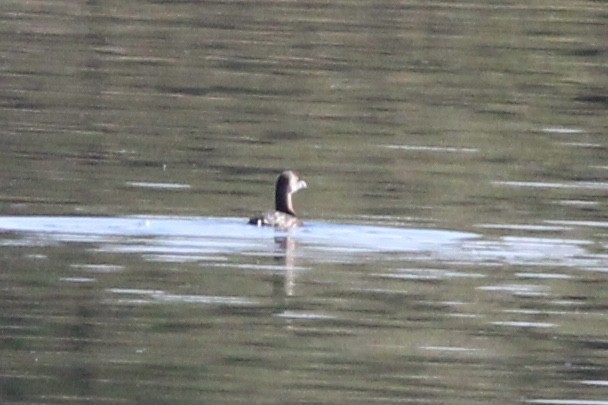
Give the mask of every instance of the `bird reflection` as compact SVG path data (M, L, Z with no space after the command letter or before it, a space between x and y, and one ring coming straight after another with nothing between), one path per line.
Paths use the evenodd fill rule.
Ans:
M278 274L274 274L272 282L273 286L273 298L278 308L285 309L285 299L293 295L295 286L295 252L297 245L296 241L289 235L284 236L278 236L274 238L275 246L275 254L274 258L276 262L283 265L285 271Z

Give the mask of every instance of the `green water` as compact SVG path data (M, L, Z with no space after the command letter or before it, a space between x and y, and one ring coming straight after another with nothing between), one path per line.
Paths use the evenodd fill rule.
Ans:
M317 238L326 224L474 232L480 239L472 244L419 252L379 249L353 254L345 244L312 238L306 232L287 240L261 233L253 247L229 249L223 235L202 242L191 235L170 239L127 234L120 226L111 240L0 228L0 402L4 404L58 403L313 403L317 404L428 403L604 403L607 391L606 330L608 147L606 140L608 97L608 7L597 1L476 2L368 1L9 1L0 3L0 215L102 216L169 215L190 220L221 217L243 218L272 206L274 177L285 168L297 170L310 186L295 197L296 208ZM371 245L383 241L370 232Z

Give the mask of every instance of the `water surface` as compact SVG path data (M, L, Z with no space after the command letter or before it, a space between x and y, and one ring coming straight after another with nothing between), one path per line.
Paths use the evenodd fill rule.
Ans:
M1 404L63 403L290 403L365 404L421 403L480 404L494 403L597 404L606 402L608 223L606 8L602 2L372 2L94 1L7 1L0 3L0 273L0 400ZM287 233L245 225L245 217L272 207L274 177L286 168L297 170L310 186L294 199L306 227Z

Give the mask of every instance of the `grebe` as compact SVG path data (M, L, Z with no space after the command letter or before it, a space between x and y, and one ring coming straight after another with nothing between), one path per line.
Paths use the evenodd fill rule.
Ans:
M292 204L292 195L298 191L307 188L307 183L303 180L293 171L289 170L283 172L277 177L275 192L275 211L271 212L267 212L250 218L249 223L259 226L272 226L281 229L287 229L302 225L302 221L297 217Z

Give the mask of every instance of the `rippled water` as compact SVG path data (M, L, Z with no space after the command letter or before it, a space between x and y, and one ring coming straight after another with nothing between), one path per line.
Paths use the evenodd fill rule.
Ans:
M5 1L0 4L0 310L0 404L58 403L318 403L337 404L398 403L476 403L606 404L607 347L608 189L606 7L600 2L315 2L151 1ZM274 178L285 168L297 170L310 186L294 198L305 227L287 233L248 225L245 217L271 207Z
M435 390L457 393L461 401L484 401L494 398L511 398L510 388L537 404L543 386L550 398L563 380L582 393L602 387L606 295L597 283L603 282L608 256L589 240L560 238L545 234L579 227L579 223L526 227L505 225L499 228L519 234L499 236L449 230L309 221L305 227L285 233L247 225L245 218L8 216L0 218L3 258L3 337L8 356L3 377L9 398L34 397L41 401L66 402L66 388L79 400L127 401L144 399L234 401L253 394L256 402L272 402L268 394L286 396L291 401L337 395L331 402L342 403L345 395L352 400L406 401L419 396L434 403ZM479 225L480 230L498 226Z

